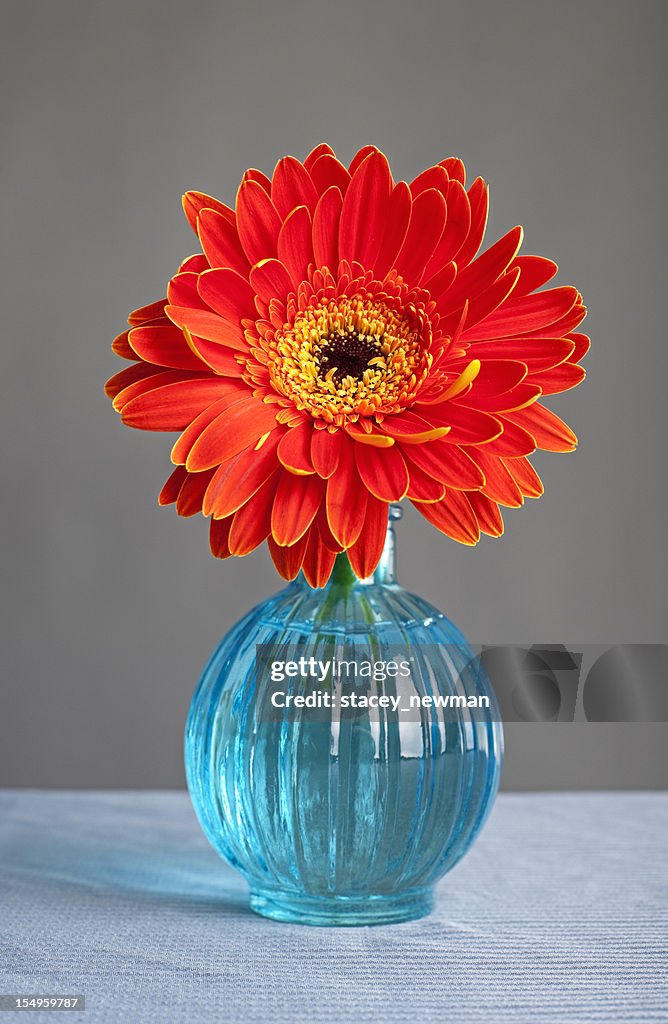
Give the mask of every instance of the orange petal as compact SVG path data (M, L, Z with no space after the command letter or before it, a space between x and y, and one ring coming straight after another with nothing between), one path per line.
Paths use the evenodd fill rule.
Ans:
M481 531L490 536L497 537L501 536L504 531L503 519L498 505L479 491L467 492L466 496L476 517Z
M310 174L319 195L324 194L330 187L334 186L338 188L343 196L347 190L351 180L349 171L331 154L324 154L314 162L310 169Z
M442 194L433 188L416 197L412 204L411 215L408 230L400 252L395 261L395 268L409 284L417 282L423 277L425 269L439 242L445 226L447 213L447 206Z
M172 322L182 329L187 329L193 335L218 344L223 345L248 355L248 345L240 327L231 324L214 313L199 309L171 306L166 306L166 312Z
M520 268L520 280L514 292L516 298L530 293L541 287L555 276L558 270L557 264L547 258L531 255L517 256L512 265Z
M312 588L323 588L329 580L337 555L323 544L317 529L312 527L309 533L307 546L302 566L302 570L307 581Z
M262 301L268 305L274 298L284 301L293 290L293 283L284 265L277 259L269 259L262 261L253 268L250 273L250 283L252 289Z
M416 177L410 184L410 190L413 197L417 196L428 189L435 189L439 191L446 197L449 183L449 177L447 171L442 164L428 168Z
M448 441L457 444L469 445L486 443L499 436L502 432L502 426L499 420L487 413L465 407L456 400L443 403L430 409L430 419L434 420L436 425L450 426L451 430L448 435Z
M135 428L154 431L173 431L182 430L205 409L219 399L224 391L224 385L221 379L209 376L205 378L185 380L164 385L132 399L124 406L121 414L124 423Z
M463 448L445 441L437 441L425 445L411 446L409 450L404 452L405 458L410 460L409 471L412 475L414 465L418 467L434 479L458 490L467 490L478 489L484 485L484 476L478 465Z
M202 361L189 347L181 330L172 324L165 326L145 326L132 329L130 333L129 342L137 357L147 362L177 369L203 370Z
M483 321L464 331L463 339L469 341L512 336L540 330L545 335L561 336L552 326L574 306L577 300L577 291L571 287L562 287L511 300L507 302Z
M529 432L534 438L538 447L545 450L559 452L566 452L573 451L577 446L577 437L566 423L550 410L538 403L516 412L507 413L507 418Z
M229 547L231 554L238 556L246 555L256 548L269 536L271 529L271 514L278 474L276 473L266 481L258 491L251 497L247 503L234 514L228 540Z
M215 470L210 470L202 473L188 473L179 493L176 504L176 512L183 517L190 517L202 512L202 506L204 495Z
M480 533L478 522L466 495L462 492L450 489L443 500L433 503L413 503L418 511L441 532L464 544L473 545L478 542Z
M360 579L365 579L371 576L379 563L384 547L388 524L388 504L371 495L368 500L364 524L361 532L356 542L348 550L348 555L352 569Z
M464 186L466 181L466 174L464 162L459 158L447 158L440 162L447 172L450 180L455 180Z
M458 258L458 254L468 235L471 223L471 210L467 194L461 183L455 180L450 180L446 202L447 206L447 217L444 231L438 244L427 264L424 276L426 281L434 277L445 266Z
M485 445L489 454L512 457L527 456L536 450L536 443L532 435L501 414L497 418L503 428L502 434Z
M471 450L471 457L478 465L484 474L484 484L482 488L482 493L493 501L508 507L520 507L523 503L523 496L515 481L504 464L502 459L497 456L487 454L484 447Z
M379 252L375 262L376 277L382 280L394 264L405 242L411 217L412 201L410 189L405 182L399 182L393 190L390 197L387 212L387 220Z
M207 488L203 502L203 511L205 515L212 515L216 518L225 518L235 512L250 499L277 469L276 449L282 434L281 429L276 429L258 451L253 443L217 468Z
M466 299L471 299L491 287L506 271L514 259L521 245L523 234L522 228L518 226L507 233L473 262L459 273L455 282L439 306L439 311L444 315L461 307ZM515 276L515 283L519 278L520 272L518 267Z
M237 227L242 246L251 266L262 260L275 256L277 251L277 240L281 225L281 221L275 207L264 188L255 180L246 180L241 183L237 197Z
M329 479L338 467L341 448L344 442L343 433L339 430L331 434L327 429L322 430L314 429L311 438L311 462L317 474L324 479Z
M228 543L230 530L232 523L232 516L224 520L211 520L210 529L210 547L212 556L223 559L231 556Z
M289 546L279 546L270 534L268 538L268 547L275 566L282 578L290 581L296 578L301 569L309 539L309 530L294 544Z
M335 539L345 548L355 543L363 526L366 509L368 490L362 486L356 467L354 443L346 437L341 445L340 460L337 469L327 482L326 503L328 524Z
M384 502L400 501L406 494L409 486L409 473L398 445L381 451L375 448L359 445L355 449L356 464L361 480L369 492L377 498Z
M212 209L229 222L235 224L235 215L233 211L223 203L216 199L201 192L195 191L190 191L185 193L182 200L184 212L190 225L195 233L197 230L197 220L201 210L206 209Z
M271 530L274 540L281 546L293 545L306 531L312 523L324 497L326 483L315 475L297 477L284 469L280 471L278 486L274 500L271 521Z
M334 156L334 151L330 145L325 143L321 143L316 146L307 156L304 161L304 165L310 172L314 164L321 156L326 155Z
M218 400L206 408L189 424L173 446L171 453L171 460L176 464L185 464L190 451L193 445L207 426L212 422L225 410L237 402L242 395L247 393L246 389L237 386L228 388Z
M187 477L187 472L184 466L177 466L166 481L159 495L158 502L160 506L165 506L175 503L180 490Z
M312 421L306 420L297 427L290 429L283 435L277 452L278 458L282 465L292 473L298 475L309 475L315 472L311 457L311 443L314 430Z
M547 395L565 392L581 383L587 373L582 366L569 362L565 362L560 365L552 368L550 370L532 374L529 378L529 382L540 387L542 394Z
M138 326L160 316L164 310L166 300L163 298L140 308L132 312L128 318L128 323L132 326Z
M220 316L230 324L236 326L245 318L254 318L256 313L253 289L247 280L235 271L227 268L209 270L200 275L198 281L198 291L201 298Z
M403 454L409 471L410 481L407 496L412 501L432 502L441 500L445 496L446 490L445 484L435 479L423 470L411 457L411 452L419 449L413 449Z
M471 211L471 225L466 240L457 254L457 262L460 269L466 267L476 255L482 242L486 228L488 213L488 202L489 198L488 189L483 179L479 177L473 183L467 194Z
M314 260L312 237L312 227L311 216L308 209L304 206L298 206L286 219L281 229L278 240L278 256L291 278L293 285L297 288L302 281L306 280L309 266Z
M197 224L198 235L208 262L211 268L231 268L243 276L247 276L249 269L249 264L240 242L235 222L231 222L219 213L210 209L205 209L200 212ZM173 302L178 305L182 303Z
M508 338L482 342L473 343L467 351L479 359L486 369L491 361L522 361L531 372L547 370L571 358L574 352L574 343L566 339L548 338L537 339L528 341L521 338ZM522 378L514 383L519 383Z
M118 335L113 341L111 347L113 352L120 357L129 360L136 360L136 354L129 344L128 337L129 333L128 329Z
M240 452L250 444L256 442L265 433L272 430L276 426L275 407L262 402L253 396L247 391L215 418L202 432L192 447L186 461L186 468L192 472L198 472L221 464Z
M138 362L126 367L111 377L105 384L105 393L114 403L114 408L120 411L119 407L114 400L124 391L132 385L165 372L163 367Z
M314 263L317 268L328 267L333 271L339 264L339 246L338 239L343 197L338 188L332 186L323 194L318 203L314 214L312 231L313 239Z
M543 494L544 490L542 482L537 473L526 457L520 458L504 458L504 463L506 467L511 474L524 496L534 498L538 498Z
M305 167L295 158L291 156L286 156L277 163L272 179L271 188L271 199L281 219L285 220L296 207L304 206L310 211L314 210L319 197L311 177Z
M391 178L388 162L383 154L376 151L363 161L353 175L345 196L341 213L339 236L339 258L359 262L366 268L373 268L383 237L389 205Z

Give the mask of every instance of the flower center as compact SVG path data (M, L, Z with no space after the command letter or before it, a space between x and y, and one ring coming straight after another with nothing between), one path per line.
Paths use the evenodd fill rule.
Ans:
M270 376L275 389L294 403L297 408L339 426L360 418L397 411L412 402L431 365L430 345L431 335L428 320L415 306L403 304L388 296L353 295L324 299L296 312L292 323L287 323L276 332L268 354Z
M383 362L380 341L352 331L348 333L337 333L327 339L318 352L319 376L326 377L329 372L335 381L341 382L348 376L360 380L375 358L381 366Z

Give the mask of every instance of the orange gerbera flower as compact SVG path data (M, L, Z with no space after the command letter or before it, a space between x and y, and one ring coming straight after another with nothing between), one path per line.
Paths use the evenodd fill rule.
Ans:
M346 169L328 145L320 145L302 163L290 156L279 161L271 179L255 169L244 174L233 209L199 192L186 193L183 209L204 250L186 260L168 285L166 298L131 313L129 328L112 343L115 352L133 363L110 380L106 389L125 424L139 429L182 432L171 451L176 468L161 491L160 504L176 503L178 514L211 516L211 550L218 557L247 554L266 539L279 573L290 580L302 569L312 586L325 585L338 552L345 550L358 577L369 576L380 559L389 504L407 497L430 523L459 542L475 545L481 532L497 537L504 531L499 506L515 507L542 493L542 483L527 458L534 450L571 451L577 444L572 430L537 400L577 385L585 375L579 364L590 343L577 329L587 311L573 286L536 291L557 273L555 262L538 256L518 256L523 230L516 226L478 257L487 221L488 189L480 177L466 190L462 160L449 158L423 172L410 185L393 180L386 157L373 146L364 147Z

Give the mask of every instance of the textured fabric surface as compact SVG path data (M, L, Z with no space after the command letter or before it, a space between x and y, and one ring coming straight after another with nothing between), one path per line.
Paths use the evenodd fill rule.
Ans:
M42 792L14 790L0 794L0 993L85 994L87 1010L64 1017L70 1021L175 1024L321 1021L390 1024L407 1021L494 1022L641 1024L668 1021L668 794L503 794L475 848L438 886L436 911L425 920L386 927L326 929L277 924L247 910L245 883L212 852L199 829L186 794L165 792ZM26 1020L54 1022L54 1013L31 1012Z

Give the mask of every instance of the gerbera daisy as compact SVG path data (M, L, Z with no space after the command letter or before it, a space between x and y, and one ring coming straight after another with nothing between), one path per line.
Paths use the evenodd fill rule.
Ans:
M112 349L132 363L109 381L106 389L126 425L146 430L181 432L172 450L174 470L160 493L160 504L176 503L178 514L211 516L210 545L215 556L245 555L266 540L279 574L290 580L302 569L311 586L325 585L338 552L346 551L354 572L363 579L372 573L383 549L389 504L407 497L430 523L462 544L476 544L481 532L498 537L504 530L499 506L516 507L544 490L527 457L537 449L568 452L577 446L573 431L538 399L576 386L585 376L579 364L590 343L577 329L587 312L575 287L540 288L556 275L556 263L543 257L519 254L523 229L515 227L479 256L487 219L488 188L480 177L467 189L463 161L451 157L424 171L412 183L394 182L386 157L373 146L364 147L345 168L328 145L319 145L302 163L290 156L279 160L271 179L256 169L244 173L233 209L199 191L186 193L183 208L203 250L185 260L169 283L166 298L134 311Z

